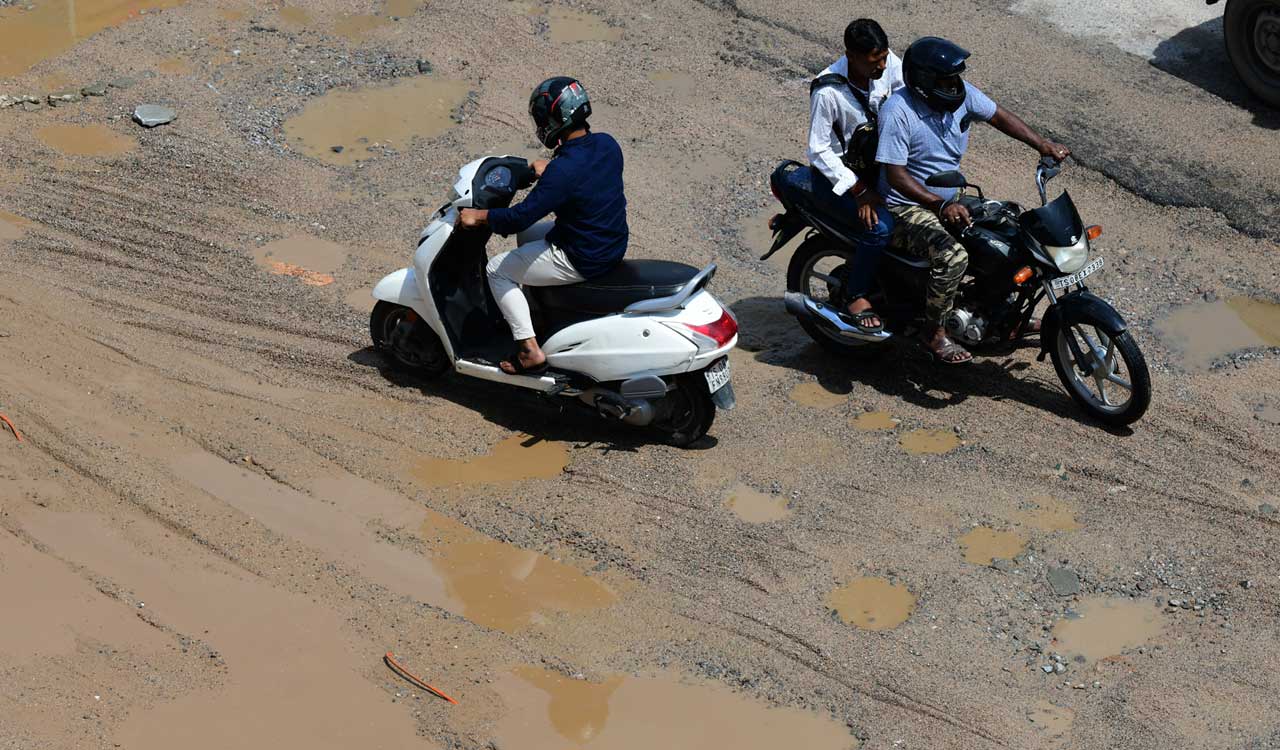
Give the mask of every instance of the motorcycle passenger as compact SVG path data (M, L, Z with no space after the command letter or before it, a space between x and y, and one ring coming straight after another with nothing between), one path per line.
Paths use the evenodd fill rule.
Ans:
M552 159L532 162L538 183L522 202L512 207L487 210L461 209L459 221L464 228L486 225L500 235L517 234L517 249L493 257L487 265L489 286L517 343L516 353L499 367L509 374L536 374L546 370L546 358L537 341L528 304L520 285L549 286L573 284L608 273L624 258L629 238L623 182L623 155L619 144L608 134L591 131L587 122L592 110L583 84L570 77L553 77L536 86L530 98L529 107L539 141L555 151ZM554 212L555 222L537 222Z
M877 188L874 164L861 165L860 174L849 166L852 156L855 164L869 146L868 161L874 161L874 141L877 111L893 92L903 87L901 60L890 50L887 36L876 20L858 19L849 24L844 31L845 55L823 71L811 86L811 121L808 144L812 191L820 206L831 213L849 217L861 229L853 238L857 248L846 279L847 312L851 322L865 333L878 333L884 326L867 298L880 258L890 238L892 219Z
M969 262L966 251L947 229L960 230L972 224L969 212L962 204L949 202L957 193L956 189L928 188L922 183L934 173L958 169L968 146L971 122L986 121L1006 135L1027 144L1042 155L1061 161L1071 154L1069 148L1040 136L1021 120L961 78L970 53L948 40L928 36L912 43L903 58L905 85L880 110L877 160L883 166L879 185L895 223L890 245L930 263L923 342L937 363L960 364L972 361L972 353L946 336L944 325Z

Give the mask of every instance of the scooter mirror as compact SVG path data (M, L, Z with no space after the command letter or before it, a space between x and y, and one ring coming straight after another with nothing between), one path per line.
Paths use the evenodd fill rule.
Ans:
M926 185L931 187L950 188L963 188L969 186L966 179L960 171L951 170L935 173L926 180Z

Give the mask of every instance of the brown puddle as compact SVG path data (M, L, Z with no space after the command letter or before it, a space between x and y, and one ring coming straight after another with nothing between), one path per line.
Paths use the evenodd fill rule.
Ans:
M550 40L556 44L589 41L597 41L618 42L622 37L623 29L611 27L598 16L591 14L559 7L552 7L547 15L550 32ZM544 11L540 8L533 11L532 15L541 15Z
M1166 343L1182 357L1182 364L1191 369L1207 369L1217 360L1243 349L1280 346L1280 304L1261 301L1242 296L1236 296L1210 303L1195 303L1175 309L1157 324L1157 330Z
M43 143L65 155L80 156L117 156L133 151L137 145L135 140L127 136L117 133L102 125L85 125L51 124L40 128L36 134Z
M713 748L732 748L736 750L773 750L784 748L847 750L856 743L846 727L825 716L795 708L778 708L736 693L719 684L682 681L675 676L647 677L613 676L602 682L579 680L536 667L523 666L501 676L495 686L507 710L497 724L497 745L524 750L566 750L570 748L608 750L639 750Z
M903 623L910 617L917 600L905 585L895 585L885 578L864 577L836 589L828 594L828 605L837 612L844 622L862 629L877 631L891 629Z
M1081 601L1076 610L1080 618L1060 620L1053 630L1058 651L1064 654L1079 655L1090 661L1120 655L1123 651L1143 645L1160 636L1165 628L1158 609L1150 602L1130 599L1116 599L1095 595Z
M418 483L431 487L509 483L535 479L550 479L559 476L567 465L569 459L566 447L561 443L533 438L523 435L517 435L500 441L488 455L470 460L458 459L423 458L416 463L410 472Z
M780 495L767 494L740 483L732 488L727 495L725 503L728 508L744 521L756 524L781 520L791 516L787 498Z
M803 406L821 409L828 409L837 407L846 403L848 394L840 394L831 392L817 382L806 381L796 385L791 391L789 396L792 401Z
M334 33L350 42L358 42L377 29L390 25L390 20L380 16L361 14L341 16L334 24Z
M282 22L291 26L304 26L309 24L311 19L309 13L303 8L296 6L283 6L278 12Z
M865 412L850 421L850 425L860 431L866 432L892 430L896 428L899 421L887 412L877 411L873 412Z
M306 235L297 235L263 245L254 251L255 263L275 274L292 276L300 279L305 284L313 286L326 286L335 282L332 274L340 268L347 255L346 249L338 244Z
M1040 700L1027 713L1028 720L1035 726L1050 737L1060 737L1068 733L1071 729L1075 714L1071 709L1057 706L1046 700Z
M185 0L42 0L32 3L33 10L23 10L22 3L6 8L0 8L0 78L14 77L23 73L38 63L56 56L74 47L79 41L105 29L118 25L138 16L140 10L171 8L182 4Z
M29 221L22 217L2 210L0 210L0 241L9 240L15 240L21 237L25 232L26 227L30 225Z
M373 144L385 144L400 150L407 149L414 138L436 138L454 125L451 114L467 97L470 87L467 82L420 76L385 87L350 90L333 90L314 100L285 123L284 129L290 143L305 154L330 164L351 165L374 155L368 149ZM340 147L342 152L334 152L333 147Z
M1043 531L1076 531L1083 527L1076 519L1073 511L1054 498L1047 496L1037 496L1031 500L1036 505L1034 509L1020 512L1014 516L1018 523Z
M509 545L479 534L439 514L432 514L422 526L422 535L429 541L440 540L430 564L444 580L448 596L460 604L460 614L477 624L509 632L546 623L548 612L574 613L607 607L617 598L605 585L568 565L556 562L541 554Z
M649 73L648 78L660 92L668 96L687 98L701 94L702 90L697 79L689 73L675 70L660 70Z
M115 583L141 601L152 618L192 640L195 648L211 648L226 668L216 685L192 684L171 700L122 716L109 741L134 750L223 750L234 747L304 747L316 750L385 747L434 747L417 736L413 719L362 674L378 658L363 650L357 654L341 617L298 594L273 587L218 561L201 563L179 557L166 559L141 551L164 545L164 531L147 522L134 524L127 539L95 516L45 513L23 522L27 531L60 554Z
M228 22L236 22L246 19L247 13L244 9L236 8L219 8L218 13L219 17Z
M768 227L768 223L773 216L783 211L780 205L774 204L757 213L745 217L739 225L739 236L753 258L759 258L769 251L774 240L773 231ZM782 271L787 268L798 239L794 238L781 248L766 261Z
M918 429L906 433L900 437L900 444L907 453L913 455L938 454L946 453L960 446L960 440L953 430L941 429L936 430Z
M978 526L959 538L959 542L963 549L963 558L969 563L986 566L991 564L997 559L1010 560L1024 550L1027 541L1017 533L1009 531L1000 531L984 526Z
M346 473L315 480L314 497L285 486L242 465L233 465L210 453L195 453L169 460L176 475L276 532L351 566L375 583L465 617L482 626L511 632L545 622L551 613L580 612L607 606L617 598L607 586L577 569L534 552L495 540L441 514L421 509L406 498ZM379 540L369 524L394 529L407 529L427 542L430 555Z
M409 17L415 15L417 11L424 4L424 0L386 0L383 10L384 15L392 17Z
M174 56L162 60L156 65L159 72L169 75L186 75L191 73L193 69L190 61L182 57Z

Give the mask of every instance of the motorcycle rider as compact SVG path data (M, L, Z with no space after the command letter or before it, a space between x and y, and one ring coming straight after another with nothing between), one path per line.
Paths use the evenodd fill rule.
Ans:
M846 163L846 153L858 151L862 146L859 137L874 138L876 113L891 94L903 86L901 61L889 48L888 36L876 21L864 18L851 22L844 31L845 54L820 74L811 85L811 124L808 139L808 157L810 164L812 191L820 206L834 214L857 218L861 231L855 236L856 252L845 281L848 317L863 332L874 333L883 330L883 325L866 298L881 255L890 238L892 219L876 186L874 168L857 174ZM865 124L870 124L865 135L857 131Z
M499 365L507 374L536 374L546 370L546 358L537 341L528 304L520 285L552 286L578 283L607 273L623 259L629 239L623 185L623 154L617 142L608 134L591 131L587 121L591 114L590 100L581 82L569 77L553 77L537 85L529 99L529 109L539 141L556 152L551 160L538 160L531 163L539 182L522 202L512 207L487 210L461 209L459 223L467 229L487 225L500 235L517 234L517 249L493 257L486 267L490 289L518 344L514 356ZM537 223L553 212L556 221Z
M928 188L922 183L934 173L958 169L968 145L971 122L986 121L1003 133L1032 147L1040 154L1061 161L1071 154L1069 148L1040 136L1015 115L996 104L980 90L962 79L970 53L947 39L926 36L912 43L903 57L904 85L881 109L879 120L880 134L876 158L881 164L880 188L895 222L891 244L907 253L930 261L930 273L926 303L926 324L920 335L935 361L948 365L971 362L973 354L947 336L943 326L968 265L967 252L947 229L959 231L972 223L966 207L952 202L956 189Z

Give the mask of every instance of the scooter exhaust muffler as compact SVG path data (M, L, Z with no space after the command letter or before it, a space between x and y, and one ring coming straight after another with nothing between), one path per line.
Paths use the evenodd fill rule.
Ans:
M833 308L798 292L789 291L784 294L784 304L789 313L798 317L807 317L835 332L841 337L871 343L879 343L891 338L892 334L883 330L877 333L866 333L846 321L842 315Z

